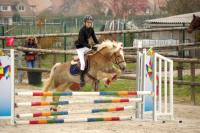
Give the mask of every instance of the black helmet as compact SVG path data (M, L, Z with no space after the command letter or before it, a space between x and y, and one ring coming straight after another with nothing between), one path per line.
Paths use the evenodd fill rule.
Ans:
M87 15L85 16L83 21L86 22L88 20L89 20L93 21L93 17L91 15Z

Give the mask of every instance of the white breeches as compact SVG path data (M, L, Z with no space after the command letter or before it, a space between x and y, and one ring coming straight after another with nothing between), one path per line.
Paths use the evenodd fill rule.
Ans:
M81 68L80 66L80 70L84 70L85 69L85 65L84 54L88 52L89 50L90 52L90 49L86 47L84 47L82 48L76 49L80 62Z

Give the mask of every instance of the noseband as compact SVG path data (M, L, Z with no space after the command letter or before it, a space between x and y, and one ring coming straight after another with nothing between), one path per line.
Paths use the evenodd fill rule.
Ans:
M108 58L103 55L99 50L97 53L98 54L99 54L106 60L112 62L120 67L120 64L125 62L126 61L122 59L120 62L120 60L116 60L119 59L121 58L120 54L119 56L115 56L115 54L112 55L111 58ZM114 58L114 61L111 60Z

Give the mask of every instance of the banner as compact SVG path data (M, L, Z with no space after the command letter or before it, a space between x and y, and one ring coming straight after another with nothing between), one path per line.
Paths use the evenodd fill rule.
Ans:
M3 118L8 118L12 116L12 111L11 113L12 107L12 94L11 90L12 92L11 85L11 58L7 56L0 56L0 119Z

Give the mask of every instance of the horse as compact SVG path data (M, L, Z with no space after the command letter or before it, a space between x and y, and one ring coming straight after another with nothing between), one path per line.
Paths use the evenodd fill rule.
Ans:
M93 87L94 91L98 91L98 86L99 80L102 80L106 78L110 80L116 79L120 75L122 71L124 71L126 67L126 63L124 58L123 47L123 43L107 40L99 44L96 51L94 53L90 54L87 55L87 62L88 69L85 75L85 82L87 83L91 83ZM46 92L51 88L53 88L58 92L63 92L68 88L75 83L79 83L80 81L80 75L72 75L70 72L71 62L66 62L64 63L56 63L52 68L50 74L50 76L46 82L43 88L43 91ZM60 96L53 96L53 101L59 101ZM50 108L52 109L50 110L57 111L57 105L56 105ZM44 101L46 97L45 96L41 99Z
M196 14L193 14L193 18L187 30L189 32L187 33L192 33L193 31L199 27L200 27L200 17L195 15Z

